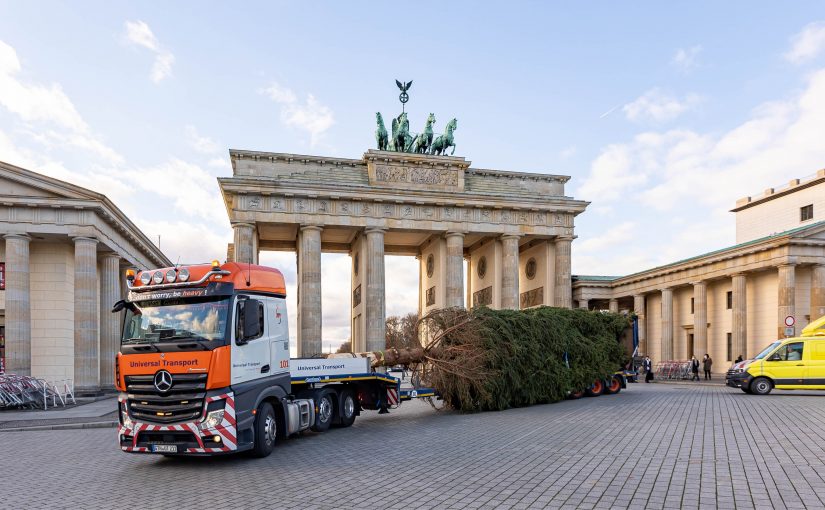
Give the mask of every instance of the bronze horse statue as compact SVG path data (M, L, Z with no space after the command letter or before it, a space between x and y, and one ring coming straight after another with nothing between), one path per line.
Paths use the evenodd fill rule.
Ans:
M435 121L435 117L433 113L429 113L424 131L416 137L413 143L411 151L414 153L419 153L426 154L428 152L433 140L433 129L432 127Z
M402 112L398 117L393 119L392 124L392 139L390 143L390 150L393 150L397 152L408 152L412 144L412 137L409 133L409 122L407 116L407 114Z
M452 146L451 156L454 154L456 146L455 146L453 133L457 128L457 119L453 118L447 125L444 134L437 137L433 142L430 148L430 154L437 155L446 155L446 150Z
M377 146L378 150L386 151L388 148L388 134L384 124L383 118L380 112L376 112L377 127L376 132L376 138Z

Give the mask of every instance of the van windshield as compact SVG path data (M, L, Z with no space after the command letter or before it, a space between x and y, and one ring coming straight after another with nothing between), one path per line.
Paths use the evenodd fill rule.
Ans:
M754 357L753 359L762 359L772 352L775 348L781 344L781 342L779 341L775 341Z

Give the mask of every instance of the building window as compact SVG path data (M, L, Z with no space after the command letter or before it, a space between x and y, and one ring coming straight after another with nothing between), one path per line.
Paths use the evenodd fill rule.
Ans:
M691 298L690 303L690 313L693 314L695 313L694 308L694 299L696 298Z
M727 359L728 363L733 361L732 352L732 332L731 334L730 332L726 334L727 338Z
M732 291L728 291L726 295L726 308L730 310L732 307L733 302L732 297Z
M810 204L800 208L800 221L802 222L813 219L813 204Z

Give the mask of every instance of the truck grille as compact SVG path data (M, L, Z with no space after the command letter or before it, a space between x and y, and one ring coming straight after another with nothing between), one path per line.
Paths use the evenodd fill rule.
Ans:
M154 385L154 375L125 376L128 402L130 413L133 418L138 420L159 423L168 423L189 421L201 417L206 390L207 374L172 374L172 386L167 392L159 392Z

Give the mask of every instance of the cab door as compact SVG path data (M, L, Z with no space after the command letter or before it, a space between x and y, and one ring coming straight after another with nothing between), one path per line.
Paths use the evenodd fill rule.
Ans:
M236 297L232 341L232 368L231 373L233 386L243 383L257 380L270 375L272 370L270 355L270 349L269 330L271 326L267 316L265 300L251 294L250 296L240 296ZM251 338L239 339L242 329L239 325L241 301L245 301L243 307L257 307L263 326L259 335Z
M285 299L281 298L269 298L267 301L267 313L270 326L270 351L272 371L273 375L289 373L289 346L288 319Z
M805 342L789 342L782 345L771 355L767 358L763 364L765 375L769 376L774 382L775 387L781 389L801 389L808 388L807 381L807 376Z
M811 340L806 341L808 358L805 362L808 373L808 386L812 389L825 389L825 340Z

